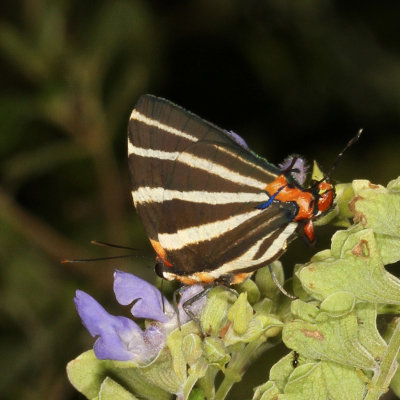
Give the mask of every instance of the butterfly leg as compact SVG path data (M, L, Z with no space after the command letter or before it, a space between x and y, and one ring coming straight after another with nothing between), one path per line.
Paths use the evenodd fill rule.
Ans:
M179 329L181 329L181 325L179 312L177 296L179 295L180 296L185 287L183 286L179 288L175 290L174 290L172 298L173 302L173 304L172 304L177 317L177 320Z
M283 174L295 173L299 173L301 171L297 168L293 168L299 158L300 157L294 156L291 160L290 164L284 169L282 170L281 168ZM290 157L289 158L290 160Z
M283 294L288 297L292 299L297 299L297 297L290 294L286 291L280 283L277 277L270 264L268 264L268 266L271 276L272 279L275 284L281 292Z
M200 319L190 310L191 305L192 305L197 301L203 297L207 295L214 286L213 285L205 287L201 292L200 292L183 303L182 307L185 312L198 326L203 336L205 336L205 333L202 328ZM179 317L178 320L179 322Z
M303 232L308 242L308 244L312 245L315 244L315 238L313 221L310 219L305 223L303 228Z

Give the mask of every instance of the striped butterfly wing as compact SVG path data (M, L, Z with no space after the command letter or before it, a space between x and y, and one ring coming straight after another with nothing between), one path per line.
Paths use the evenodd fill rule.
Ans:
M251 176L254 169L239 151L228 146L206 141L198 141L179 155L169 177L168 187L183 187L186 193L171 201L164 201L163 208L166 216L159 225L158 240L177 272L193 273L199 271L211 271L214 278L240 272L249 272L277 258L284 250L286 242L294 232L298 223L291 223L297 211L296 205L289 203L272 203L265 211L256 208L259 204L268 200L268 195L261 188L265 187L264 183ZM205 160L207 154L209 158L207 167L202 170L195 167L188 169L181 168L180 159L195 159L194 165L199 166L200 160ZM230 160L227 156L228 151L236 156Z
M129 126L129 137L128 148L133 200L138 213L152 242L159 243L166 253L168 259L173 265L172 270L185 274L206 270L216 270L215 274L241 270L255 269L261 263L277 257L282 250L284 242L294 231L296 223L290 223L295 212L289 204L272 203L265 211L256 209L257 205L269 199L263 188L280 174L280 170L254 154L225 131L165 100L149 95L141 96L132 114Z

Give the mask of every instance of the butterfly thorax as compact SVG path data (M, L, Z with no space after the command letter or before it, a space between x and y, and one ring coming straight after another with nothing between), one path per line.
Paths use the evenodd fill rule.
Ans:
M269 196L274 198L275 201L279 201L284 203L288 202L292 202L296 204L298 208L297 214L292 221L304 222L304 232L309 241L313 243L314 237L314 233L312 221L331 208L335 195L335 191L333 185L328 181L323 181L316 183L306 190L296 183L290 182L286 174L280 174L277 178L267 185L265 189Z

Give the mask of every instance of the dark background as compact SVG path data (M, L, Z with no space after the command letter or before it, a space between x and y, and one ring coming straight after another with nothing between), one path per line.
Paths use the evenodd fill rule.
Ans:
M76 287L84 289L102 301L110 311L118 312L112 293L112 272L115 267L153 279L153 258L143 230L132 207L127 174L126 127L130 112L141 93L152 93L169 99L224 128L241 134L252 148L272 162L279 163L290 153L302 154L310 161L317 159L327 171L344 144L361 128L366 129L363 137L345 156L333 177L343 183L359 177L384 185L399 175L400 125L400 2L307 0L303 1L265 0L198 0L194 1L140 0L79 1L75 0L3 0L0 5L0 306L0 398L5 399L81 399L66 380L65 367L67 362L92 345L92 339L79 322L72 301ZM88 264L60 264L62 258L114 255L119 252L90 246L90 239L104 240L140 248L139 253L150 257ZM319 242L314 250L299 241L292 244L283 259L290 272L295 262L306 261L313 252L327 247L333 228L325 227L317 231ZM270 359L259 362L257 370L250 374L252 386L267 380L268 365L275 361ZM252 397L252 389L248 386L230 397L239 399Z

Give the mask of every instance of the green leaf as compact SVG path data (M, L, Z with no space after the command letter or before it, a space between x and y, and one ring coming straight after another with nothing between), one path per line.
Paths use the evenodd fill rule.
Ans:
M302 364L295 368L292 366L293 358L293 353L290 353L272 367L270 373L270 381L264 385L276 396L276 392L284 394L281 398L287 400L313 400L336 399L340 400L345 399L362 399L366 390L366 386L360 375L354 368L346 367L330 362L323 361L317 363L303 360ZM261 398L272 400L278 398L268 395Z
M255 389L255 393L253 397L253 400L274 400L278 399L279 391L274 382L269 381L262 385L261 385Z
M358 320L355 310L345 316L334 318L328 316L324 311L320 311L315 317L314 322L298 320L288 323L283 327L282 337L286 346L311 359L333 361L339 364L370 370L376 367L376 362L372 354L368 353L360 341L358 334ZM303 314L308 310L310 305L297 300L292 310L293 314ZM298 313L300 309L303 313Z
M400 208L400 196L399 185L400 177L389 183L387 189L379 185L375 185L366 180L357 180L353 182L353 188L355 193L355 197L350 204L351 209L354 214L354 221L359 222L365 228L372 228L376 236L376 240L379 246L382 259L385 265L396 262L400 260L400 215L398 211Z
M80 392L89 399L91 399L98 395L102 382L107 376L107 370L112 368L112 361L101 361L96 358L93 351L91 350L82 354L75 359L69 362L67 366L67 372L68 378L73 386Z
M167 345L170 351L172 358L172 367L177 377L178 382L182 385L187 378L186 363L185 357L183 351L183 334L180 329L176 329L169 335L167 341Z
M230 359L230 355L227 353L226 348L222 340L218 338L214 337L205 337L203 344L205 357L210 364L219 368L223 370Z
M310 295L303 287L299 278L297 274L300 269L304 266L300 264L296 264L294 268L292 281L293 293L296 297L304 301L312 300Z
M120 385L109 377L107 377L103 382L100 388L99 396L99 400L112 400L116 399L123 400L139 400L135 396L126 390Z
M294 351L285 356L272 366L270 372L269 377L270 381L274 382L279 391L283 393L287 382L290 375L294 370L293 363Z
M180 392L184 383L184 379L186 379L186 365L182 355L173 354L176 358L175 360L166 347L160 354L156 361L147 367L139 369L146 379L154 385L170 393L174 393L175 394ZM180 374L179 376L176 371Z
M67 364L67 374L70 381L74 387L90 400L99 395L103 381L108 377L111 377L124 387L126 391L132 394L136 394L140 397L151 400L169 400L171 391L169 392L160 388L163 381L162 376L157 385L153 383L151 371L153 373L155 363L151 366L143 369L139 369L129 362L115 362L108 360L98 360L91 349ZM161 368L164 366L163 361L164 357L159 357L157 361Z
M195 364L202 354L202 342L200 338L197 334L192 333L187 335L183 338L182 347L182 351L185 358L187 364L191 365Z
M358 336L361 344L365 347L368 352L374 356L374 358L378 360L382 358L387 348L387 344L380 334L377 328L376 320L377 316L377 306L373 304L365 303L360 303L356 305L356 313L358 321L359 328L358 329Z
M319 308L315 305L311 303L307 303L300 300L294 300L291 304L291 310L292 314L305 321L312 322L314 322L317 317L319 313Z
M354 191L351 183L347 183L345 184L339 184L335 186L335 190L336 194L335 201L338 207L339 215L344 218L350 218L354 216L349 208L349 203L354 196Z
M355 369L341 366L331 362L320 362L318 363L307 363L296 368L290 376L284 390L285 395L284 400L341 400L345 399L352 400L359 400L363 399L365 392L365 384Z
M320 310L326 312L329 316L333 316L338 317L343 316L349 313L354 308L355 304L355 299L354 295L348 292L342 292L337 292L330 295L320 304Z
M311 262L297 272L297 275L305 289L315 298L321 300L338 291L346 291L352 294L359 300L376 304L379 303L400 304L400 280L386 271L380 257L379 249L372 229L357 229L351 228L346 231L337 232L332 239L332 249L331 253L324 252L325 259L321 256L313 258Z

